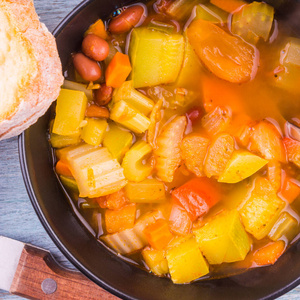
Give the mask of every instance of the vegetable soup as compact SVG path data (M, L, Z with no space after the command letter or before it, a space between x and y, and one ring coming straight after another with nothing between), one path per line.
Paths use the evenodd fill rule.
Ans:
M273 5L262 2L245 2L241 0L161 0L135 4L118 9L107 19L92 23L82 38L82 48L71 55L64 85L58 98L49 131L49 139L55 153L55 170L70 198L74 210L78 211L85 225L103 245L121 257L155 275L168 277L176 284L190 283L195 280L228 276L253 268L274 264L284 252L299 237L300 190L300 39L293 35L286 21L279 18Z

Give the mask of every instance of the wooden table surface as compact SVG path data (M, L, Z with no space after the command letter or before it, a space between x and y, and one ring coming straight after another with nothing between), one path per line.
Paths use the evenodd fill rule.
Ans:
M55 258L65 267L74 268L60 252L49 237L38 219L32 207L25 188L22 177L19 163L18 150L18 142L16 137L5 141L0 141L0 231L0 235L5 236L38 246L51 251ZM35 4L37 12L42 22L44 22L51 32L59 23L81 0L35 0ZM295 299L300 299L300 286L280 298L280 300ZM13 300L22 299L19 297L11 295L7 292L0 290L0 299Z

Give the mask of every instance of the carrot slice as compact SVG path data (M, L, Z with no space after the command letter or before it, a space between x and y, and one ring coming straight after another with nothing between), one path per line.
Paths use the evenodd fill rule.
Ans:
M169 230L168 224L166 220L160 219L159 218L156 222L146 227L144 231L145 235L146 236L149 243L154 249L161 250L165 248L173 238L173 236Z
M279 195L289 202L290 203L292 203L300 194L300 183L293 179L287 176L286 176L281 190Z
M267 265L274 264L278 259L284 251L285 247L285 243L281 240L274 242L267 245L261 248L254 252L253 256L253 260L256 264L261 266L263 265Z
M296 140L289 138L285 138L284 137L283 142L286 148L288 157L288 160L293 163L300 168L300 142Z
M60 175L71 177L73 177L73 176L69 167L68 164L60 160L59 160L56 165L55 168L57 173Z
M244 2L246 1L238 0L211 0L210 2L214 5L230 13L234 12L242 6L248 3Z
M120 87L126 80L132 69L128 55L117 52L107 67L105 74L106 80L106 85L111 87L116 88Z
M108 35L106 31L105 26L102 20L100 19L99 19L88 28L88 29L85 33L85 35L89 34L93 34L99 36L101 38L106 40L108 37Z
M114 210L116 210L120 209L125 206L126 203L128 203L128 201L126 197L124 189L122 189L119 191L114 193L107 196L106 198L106 202L107 208Z

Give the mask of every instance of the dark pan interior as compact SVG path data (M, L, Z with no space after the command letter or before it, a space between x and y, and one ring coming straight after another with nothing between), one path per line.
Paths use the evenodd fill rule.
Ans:
M21 166L26 187L32 203L41 221L48 233L59 248L74 265L93 281L118 296L125 299L147 299L151 300L182 299L188 300L201 299L272 299L288 291L300 283L300 244L292 247L284 254L274 266L256 269L231 278L197 282L186 285L174 285L169 279L156 277L124 261L113 254L100 244L82 224L70 206L53 170L52 155L46 135L50 115L50 111L19 137L19 149ZM80 47L83 33L92 22L99 18L107 17L113 10L128 3L130 1L104 0L83 1L59 26L55 32L59 51L63 66L66 67L71 53ZM299 28L297 23L291 32Z

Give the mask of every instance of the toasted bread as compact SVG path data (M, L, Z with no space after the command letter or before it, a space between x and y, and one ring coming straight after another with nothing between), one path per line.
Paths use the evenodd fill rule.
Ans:
M51 104L58 96L63 80L61 64L57 51L55 40L44 24L40 23L39 19L36 13L32 0L0 0L0 111L0 140L18 135L36 121L40 116L44 114Z

